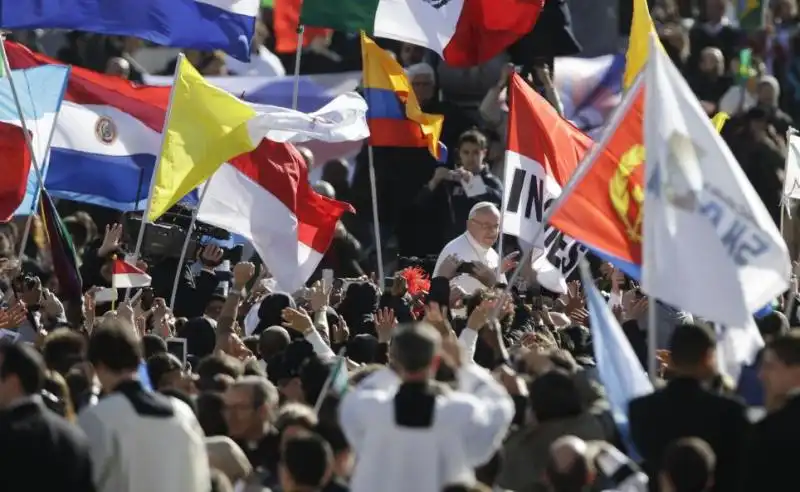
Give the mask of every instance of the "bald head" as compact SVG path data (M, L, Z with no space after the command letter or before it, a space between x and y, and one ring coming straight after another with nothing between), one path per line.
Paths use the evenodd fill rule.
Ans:
M259 352L262 359L266 361L286 349L286 348L290 342L291 338L288 332L285 328L278 326L270 326L259 335Z
M565 436L554 441L550 448L546 469L546 476L551 492L584 492L593 480L593 473L587 453L588 449L586 442L576 436Z
M311 150L306 147L298 146L296 148L298 152L303 158L309 171L314 167L314 156Z
M336 193L334 187L328 182L320 180L316 182L313 187L315 191L321 195L332 199L336 199Z
M110 59L107 63L106 70L106 74L119 77L124 79L128 79L130 74L130 63L126 59L119 57L115 57Z

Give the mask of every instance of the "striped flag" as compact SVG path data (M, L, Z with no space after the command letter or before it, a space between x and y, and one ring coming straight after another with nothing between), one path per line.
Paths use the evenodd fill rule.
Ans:
M59 284L59 297L64 300L79 300L82 295L82 279L79 272L77 256L72 242L71 237L58 214L52 199L46 190L42 188L40 198L40 211L46 235L50 248L54 272Z

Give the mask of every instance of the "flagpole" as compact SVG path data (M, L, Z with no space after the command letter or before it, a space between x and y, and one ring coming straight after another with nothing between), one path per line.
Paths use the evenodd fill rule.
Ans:
M325 399L332 385L334 379L337 375L337 369L341 371L341 367L346 367L346 361L340 361L340 358L346 357L346 347L342 347L342 348L337 356L336 361L337 365L341 363L341 366L334 366L325 381L316 402L314 406L314 413L318 414Z
M536 243L543 233L550 220L560 208L564 201L583 179L590 170L594 162L604 150L615 133L607 130L600 140L594 144L562 188L562 192L552 203L550 207L544 210L541 223L531 241L533 246L525 253L514 271L505 288L504 295L508 296L512 287L526 265L530 266L533 252L536 248ZM622 102L615 110L606 125L608 129L617 127L635 101L635 97L625 97ZM645 81L641 72L635 80L633 85L627 91L634 94ZM497 319L503 304L498 302L489 318L493 320Z
M5 45L6 38L4 33L0 33L0 53L2 54L4 70L8 79L15 105L20 118L20 124L22 128L27 146L31 156L31 163L35 171L38 183L37 190L44 187L44 182L30 134L27 125L19 98L13 79ZM24 229L20 246L19 257L24 253L30 231L37 200L39 194L35 192L33 201L31 214L29 215ZM51 130L47 150L49 153L49 146L54 132ZM27 176L26 178L26 190L27 188Z
M374 166L373 147L368 144L368 161L371 193L374 229L378 271L380 286L382 284L385 278L382 254L382 250L380 229L376 185L376 179Z
M500 278L502 271L504 253L503 249L504 243L504 212L506 204L505 195L506 164L504 159L502 170L501 183L503 183L503 193L501 199L501 210L499 226L498 249L500 260L498 263L496 270L496 277Z
M178 262L178 266L173 283L170 300L169 307L173 311L180 279L182 276L182 267L185 260L189 245L196 222L199 209L203 202L210 184L213 174L206 182L205 186L204 186L197 205L192 212L192 216L181 251L180 257Z
M658 379L657 348L657 314L656 310L657 306L657 300L651 296L648 299L648 314L647 318L648 322L647 331L647 357L648 373L650 378L654 385L655 385Z
M302 57L302 52L304 36L304 26L300 24L297 29L297 45L295 59L292 104L292 109L297 111L299 96L299 87L300 65Z
M162 132L162 138L159 155L156 162L151 179L145 210L142 216L136 244L133 256L138 259L140 254L152 201L152 197L164 149L166 144L167 134L167 126L170 119L172 109L177 78L180 72L180 67L185 56L182 51L178 55L171 89ZM127 301L130 296L131 289L127 288L125 292L124 300Z

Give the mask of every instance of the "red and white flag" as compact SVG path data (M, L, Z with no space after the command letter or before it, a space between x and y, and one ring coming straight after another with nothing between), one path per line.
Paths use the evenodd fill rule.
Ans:
M135 288L146 287L151 284L151 277L137 267L119 259L114 259L112 267L112 288Z
M276 280L279 288L291 292L300 289L316 268L333 239L338 221L345 211L354 211L349 204L326 198L315 192L308 181L308 170L302 157L293 145L263 140L256 150L238 157L223 165L206 184L207 189L197 212L197 219L240 235L249 240Z
M503 233L515 236L522 242L534 248L533 266L540 284L552 291L566 293L566 279L575 269L586 250L580 243L543 222L544 212L561 193L562 189L594 142L560 115L544 98L537 93L519 76L514 74L509 83L508 143L505 157L503 215ZM545 230L534 243L534 239L544 224Z

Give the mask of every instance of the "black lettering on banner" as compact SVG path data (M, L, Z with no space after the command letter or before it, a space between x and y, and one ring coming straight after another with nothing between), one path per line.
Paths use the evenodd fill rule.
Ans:
M523 186L526 178L526 173L523 169L519 168L514 170L514 174L506 207L508 212L517 213L519 208Z
M585 247L575 240L569 247L566 253L566 257L562 257L561 269L565 277L574 270L578 263L578 262L585 252Z
M561 269L563 274L562 261L562 257L560 253L567 245L563 235L560 231L556 231L555 237L551 248L548 249L547 258L548 262L556 268Z
M525 214L526 220L531 218L532 207L535 206L536 222L542 223L542 219L544 202L544 181L535 177L532 177L530 184L527 204Z
M535 212L536 222L542 222L543 212L547 205L544 200L545 185L543 180L532 175L527 187L528 191L525 201L524 218L530 220L532 216ZM522 167L514 170L507 202L506 207L506 211L510 213L519 213L523 198L522 194L529 175Z

